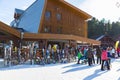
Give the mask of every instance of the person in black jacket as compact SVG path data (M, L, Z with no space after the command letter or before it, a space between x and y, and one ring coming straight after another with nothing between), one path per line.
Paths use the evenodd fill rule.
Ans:
M93 56L92 49L90 47L87 52L88 65L91 66L92 64L92 60Z
M102 51L101 51L100 47L97 47L96 51L97 63L97 64L101 64L101 55Z

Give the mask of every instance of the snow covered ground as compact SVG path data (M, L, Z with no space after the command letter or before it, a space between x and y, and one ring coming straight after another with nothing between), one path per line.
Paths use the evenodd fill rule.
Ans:
M27 65L29 64L25 65L26 64L22 65L13 66L5 68L0 68L0 80L120 80L120 59L112 59L112 69L110 71L104 70L106 71L101 71L100 68L101 66L97 64L96 64L92 66L85 65L79 64L74 63L76 62L71 63L61 64L51 64L43 66L39 65Z

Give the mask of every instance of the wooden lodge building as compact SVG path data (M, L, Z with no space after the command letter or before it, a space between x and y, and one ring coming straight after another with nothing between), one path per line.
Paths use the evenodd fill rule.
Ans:
M92 39L88 39L87 36L87 20L92 17L93 16L91 16L85 12L77 8L63 0L37 0L25 10L15 9L14 18L15 19L11 22L10 26L5 24L2 22L0 22L0 39L1 43L4 42L11 40L13 41L14 45L19 47L19 43L22 41L38 41L41 49L43 46L47 46L47 44L52 43L61 43L62 46L64 43L68 43L71 45L72 43L76 44L78 43L82 44L86 43L92 45L100 45L100 41L97 41Z
M116 42L116 40L115 40L110 36L106 34L104 35L102 35L95 40L101 41L101 45L99 46L104 47L114 47Z

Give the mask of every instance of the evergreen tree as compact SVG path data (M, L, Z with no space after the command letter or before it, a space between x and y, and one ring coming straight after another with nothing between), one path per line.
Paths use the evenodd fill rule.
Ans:
M109 35L114 38L115 37L119 35L120 35L120 22L114 22L110 23L110 21L106 21L104 18L100 21L94 17L89 21L88 22L88 38L95 38L96 36L96 38L107 33Z

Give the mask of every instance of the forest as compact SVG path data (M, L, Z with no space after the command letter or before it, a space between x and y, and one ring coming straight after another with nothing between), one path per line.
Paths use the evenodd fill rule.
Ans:
M110 36L114 39L118 37L120 34L120 22L119 21L115 22L106 21L104 18L101 20L100 21L94 17L92 19L88 21L88 38L90 38L95 39L101 36L101 35L105 35L106 34Z

